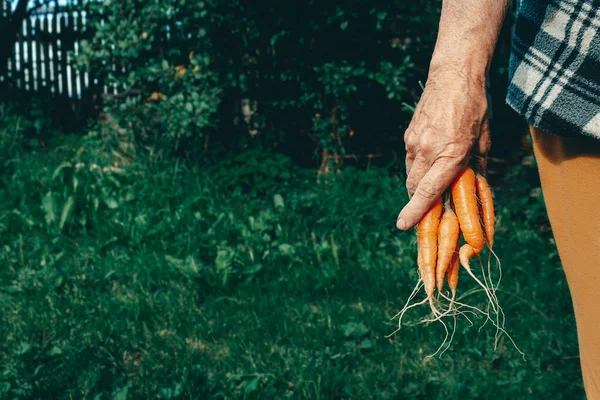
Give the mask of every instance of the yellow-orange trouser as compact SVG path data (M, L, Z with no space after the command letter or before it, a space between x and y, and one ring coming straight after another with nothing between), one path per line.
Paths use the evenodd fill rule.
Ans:
M538 165L544 197L551 225L572 297L578 333L580 359L586 393L589 400L600 400L600 301L599 297L600 283L600 140L585 137L567 138L560 137L543 132L535 128L531 128L535 154Z

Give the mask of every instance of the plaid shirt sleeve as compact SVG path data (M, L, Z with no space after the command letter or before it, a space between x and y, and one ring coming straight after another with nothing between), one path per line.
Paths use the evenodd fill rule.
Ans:
M509 72L510 80L507 97L507 103L526 119L528 123L541 130L563 136L587 135L600 139L600 0L519 0L516 29L513 41Z

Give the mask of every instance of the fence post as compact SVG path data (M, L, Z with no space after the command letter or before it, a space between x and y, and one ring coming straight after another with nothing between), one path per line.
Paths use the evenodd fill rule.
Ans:
M28 90L32 91L37 89L36 80L35 76L37 71L36 70L37 66L34 60L35 53L33 48L34 46L34 31L31 16L27 16L24 21L25 29L27 33L26 43L27 45L27 63L29 68L26 69L27 75L27 84Z
M69 95L69 81L67 65L67 51L65 37L65 33L67 30L67 26L68 22L65 13L61 13L59 17L59 32L57 32L59 40L58 41L60 44L60 67L61 85L61 89L62 94L68 97Z
M43 65L44 63L42 55L43 53L41 41L41 18L38 16L34 16L33 27L34 33L32 37L32 51L35 57L35 69L34 67L35 75L35 90L42 90L44 86Z
M0 79L6 82L10 81L16 89L32 91L46 91L58 96L63 96L81 100L84 96L84 92L99 93L108 90L90 71L83 73L75 68L75 57L81 53L80 42L85 39L91 39L94 29L90 25L90 20L96 21L102 18L102 9L97 12L90 12L90 3L85 0L28 0L30 14L24 18L17 31L15 42L10 44L14 47L13 55L7 59L6 65L0 68L2 75ZM10 16L11 8L10 1L0 0L0 25L7 20L3 17Z
M60 68L58 54L59 50L58 45L58 11L55 6L51 22L51 28L52 34L50 42L50 46L52 47L52 76L53 80L54 92L57 96L61 93L60 78Z
M49 37L48 29L49 27L48 14L44 14L42 19L40 15L40 31L38 37L38 41L40 52L40 57L43 53L43 61L42 65L43 71L43 85L45 90L50 91L51 85L51 80L49 68L49 46L48 35Z

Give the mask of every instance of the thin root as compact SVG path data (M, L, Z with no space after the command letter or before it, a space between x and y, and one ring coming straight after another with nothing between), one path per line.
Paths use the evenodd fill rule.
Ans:
M496 305L494 299L490 293L490 289L475 276L470 267L467 263L467 265L463 264L463 267L467 272L485 292L495 313L497 313Z
M441 352L439 356L441 357L450 347L452 343L456 330L457 318L455 313L453 316L453 327L451 336L445 349Z
M393 332L384 337L388 338L392 336L400 330L402 326L402 319L405 313L410 309L427 303L430 299L426 298L421 302L410 305L411 300L416 296L419 291L421 287L423 282L420 277L415 287L409 296L403 309L391 318L391 320L398 318L398 328Z
M431 358L433 358L445 345L448 339L449 333L447 326L443 321L442 319L436 321L440 322L444 327L445 331L445 337L442 343L434 353L425 357L426 359Z

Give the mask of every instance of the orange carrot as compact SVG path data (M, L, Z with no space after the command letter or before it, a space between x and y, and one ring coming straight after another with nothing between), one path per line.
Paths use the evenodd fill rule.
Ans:
M476 250L472 246L467 243L462 246L459 251L459 258L460 262L464 268L470 271L470 268L469 261L473 256L477 254Z
M482 203L481 206L483 226L489 248L491 249L493 245L495 229L494 205L492 192L487 181L483 175L477 174L476 177L476 182L477 194Z
M464 239L467 243L462 246L459 251L459 260L461 265L472 278L484 289L494 311L497 312L497 300L491 290L482 282L478 279L472 271L469 264L469 259L478 254L483 250L485 240L479 217L479 209L476 196L476 179L474 171L470 168L466 168L452 185L452 194L456 212Z
M454 252L452 259L451 264L447 272L448 285L450 288L452 295L452 302L454 301L456 294L458 282L460 265L459 262L458 253ZM458 240L456 245L458 248Z
M418 243L418 266L424 285L426 294L433 309L433 295L435 287L435 271L437 259L437 236L440 219L443 208L441 199L440 197L420 221L417 227Z
M459 222L457 216L447 203L443 216L439 226L438 237L438 253L436 269L436 282L437 290L441 292L446 274L446 272L450 266L455 252L460 233L459 228Z
M459 220L460 228L467 243L460 248L459 255L460 261L465 269L470 270L468 260L473 256L480 253L484 245L484 237L479 218L479 210L476 197L475 173L471 168L467 167L459 176L452 185L451 189L457 216Z
M479 210L476 198L475 172L468 166L459 176L452 185L451 189L456 213L459 220L460 228L463 233L464 238L468 245L473 248L473 254L479 254L483 248L484 244L484 238L482 229L479 218Z

